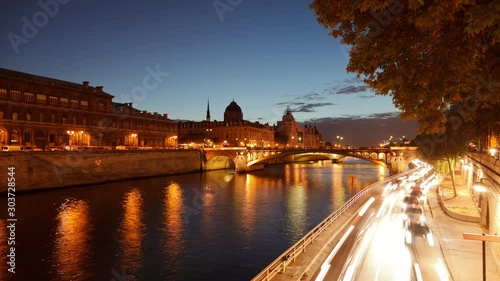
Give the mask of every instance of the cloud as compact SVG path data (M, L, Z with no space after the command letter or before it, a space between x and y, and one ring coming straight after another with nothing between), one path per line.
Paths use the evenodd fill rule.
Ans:
M323 103L309 103L294 101L290 101L292 102L281 102L276 104L276 105L281 106L286 106L286 107L291 109L292 112L316 112L315 108L323 107L332 105L336 104L327 102Z
M334 105L333 103L311 103L307 104L303 104L296 108L292 108L292 112L315 112L315 108L327 106Z
M335 94L351 94L355 93L364 92L370 89L368 86L364 85L360 86L349 86L341 88L333 92Z

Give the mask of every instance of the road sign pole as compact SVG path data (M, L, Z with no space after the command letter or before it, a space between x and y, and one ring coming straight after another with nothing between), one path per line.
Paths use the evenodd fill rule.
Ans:
M500 236L491 235L487 235L484 233L480 234L470 233L463 233L463 239L483 241L482 242L482 253L483 273L483 281L486 281L486 254L485 243L486 241L493 242L500 242Z

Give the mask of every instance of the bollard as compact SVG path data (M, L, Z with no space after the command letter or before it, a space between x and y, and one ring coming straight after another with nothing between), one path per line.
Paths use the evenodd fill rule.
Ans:
M290 258L290 255L285 255L284 257L283 255L282 262L282 273L285 273L286 271L286 260L287 262Z

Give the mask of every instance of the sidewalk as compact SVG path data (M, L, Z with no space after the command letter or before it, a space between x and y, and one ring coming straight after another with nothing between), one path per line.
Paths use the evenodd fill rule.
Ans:
M455 281L468 281L483 280L482 241L466 240L463 237L463 233L478 233L476 234L488 233L479 225L479 211L472 197L461 180L461 176L457 174L457 197L453 197L453 193L450 181L445 179L441 184L440 188L434 188L428 192L428 203L432 214L431 227L434 233L438 239L445 259L452 275ZM488 244L493 242L486 242L486 280L500 280L500 268L491 249Z

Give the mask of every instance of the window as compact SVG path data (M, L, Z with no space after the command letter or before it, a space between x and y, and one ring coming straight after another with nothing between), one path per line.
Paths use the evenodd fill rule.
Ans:
M66 124L66 120L67 118L66 117L62 117L62 124Z
M29 113L26 113L26 121L31 121L31 112L27 112Z
M83 117L82 122L83 125L86 125L87 124L87 120L86 117Z
M12 116L12 120L18 120L18 113L17 112L13 112Z
M53 96L49 96L49 103L53 105L57 105L58 103L58 98Z
M76 116L73 116L73 124L76 125L77 120Z
M51 115L51 123L56 123L56 116L53 112Z
M39 116L39 122L44 122L44 113L40 113Z
M32 135L31 131L24 131L24 143L31 143L32 141Z
M61 105L66 106L70 105L69 104L69 102L67 98L60 98L60 101Z
M71 107L79 108L77 107L79 107L79 103L78 100L71 100Z
M100 102L98 102L97 105L97 110L104 110L104 104Z
M24 100L26 101L33 102L34 100L34 94L30 93L24 93Z
M46 95L38 94L37 95L37 103L47 104L46 103Z
M8 97L7 92L7 90L5 89L0 89L0 98L6 98Z
M80 102L81 108L87 109L88 107L88 101L82 101Z
M18 143L19 137L18 135L18 131L16 130L12 130L11 133L10 138L10 142L13 143Z
M10 93L11 91L11 98L14 99L21 99L21 92L19 91L15 91L11 90Z
M55 143L56 136L55 133L51 132L49 135L49 143Z
M3 119L3 111L0 111L0 119Z

